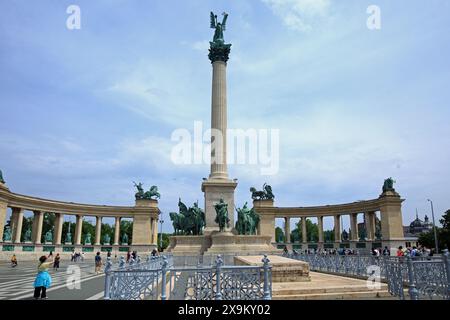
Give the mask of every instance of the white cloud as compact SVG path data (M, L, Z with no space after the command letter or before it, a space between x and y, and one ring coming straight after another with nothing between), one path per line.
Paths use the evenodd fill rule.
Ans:
M261 0L272 9L275 15L279 16L287 27L293 30L305 32L311 30L313 27L313 21L320 17L324 17L328 12L330 5L330 0Z

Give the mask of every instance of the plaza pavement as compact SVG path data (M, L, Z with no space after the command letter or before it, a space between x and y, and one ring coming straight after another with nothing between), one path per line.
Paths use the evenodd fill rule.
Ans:
M49 272L52 278L52 285L47 291L48 300L98 300L103 298L104 284L105 279L103 274L96 275L94 269L94 259L76 263L62 260L60 263L61 268L57 271L49 268ZM0 300L27 300L33 298L33 285L37 272L37 263L31 262L19 262L19 266L12 268L10 263L0 262ZM68 266L75 266L79 267L80 273L80 277L78 281L74 283L74 287L79 284L80 289L71 288L67 284L68 279L74 279L74 273L68 271Z

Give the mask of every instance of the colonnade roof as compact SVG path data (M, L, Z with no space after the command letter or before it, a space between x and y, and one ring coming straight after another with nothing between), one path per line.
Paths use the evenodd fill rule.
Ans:
M287 217L293 218L304 217L332 216L341 215L359 214L360 213L381 211L382 205L387 205L392 201L396 202L403 201L399 196L380 196L379 198L370 200L360 201L342 204L328 205L304 207L287 207L255 206L256 212L264 214L271 214L278 218Z
M20 208L25 210L49 212L70 215L97 216L106 217L116 217L131 218L137 215L153 213L158 215L159 211L156 205L151 207L147 206L114 206L100 205L84 204L44 199L10 192L8 189L0 189L0 201L6 202L8 207L13 208Z

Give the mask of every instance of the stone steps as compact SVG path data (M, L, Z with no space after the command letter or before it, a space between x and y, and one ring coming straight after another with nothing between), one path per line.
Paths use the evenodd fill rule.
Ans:
M358 285L354 286L348 286L344 287L340 286L322 288L324 287L312 288L276 288L276 295L300 295L315 294L342 293L363 292L370 291L372 292L376 290L370 290L364 285ZM380 289L377 291L387 291L387 285L382 284Z
M272 297L273 300L339 300L372 299L377 298L381 299L385 298L392 298L392 297L387 290L373 290L369 291L360 291L338 292L312 293L300 294L287 294L281 295L277 294Z

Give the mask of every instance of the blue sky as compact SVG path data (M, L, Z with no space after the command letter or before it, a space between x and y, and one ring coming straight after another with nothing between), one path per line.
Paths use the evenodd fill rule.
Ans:
M178 196L189 204L199 199L202 204L201 179L209 174L209 165L176 166L170 161L171 133L178 128L193 129L194 121L210 122L211 66L207 56L207 46L214 32L209 27L209 11L230 13L225 39L233 44L228 67L228 93L229 127L280 129L280 172L273 176L262 176L257 166L229 166L230 175L239 179L235 200L239 206L250 199L249 186L260 187L265 181L272 185L278 206L302 206L341 203L378 197L384 179L391 176L397 181L396 188L405 200L403 210L405 224L414 218L416 207L422 216L430 211L427 198L433 199L437 216L450 208L448 183L450 176L450 110L449 106L450 4L447 0L417 1L246 0L238 1L195 1L91 0L51 1L1 0L0 6L0 167L11 191L45 198L94 204L133 205L133 180L143 182L145 186L158 185L162 196L160 207L168 221L168 212L176 211ZM72 4L81 7L81 30L66 29L67 7ZM381 30L369 30L366 25L368 5L377 4L381 10ZM332 228L331 219L325 221L325 228Z

